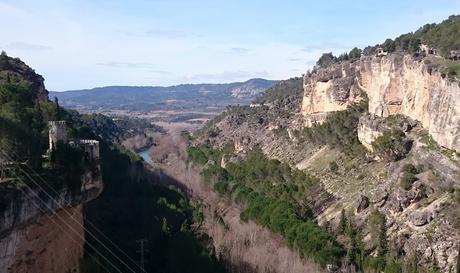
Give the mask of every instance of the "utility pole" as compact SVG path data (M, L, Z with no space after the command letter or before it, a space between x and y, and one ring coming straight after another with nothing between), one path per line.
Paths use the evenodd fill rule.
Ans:
M145 248L144 244L148 242L148 240L146 239L142 239L135 241L138 242L140 245L140 250L137 252L140 253L140 263L141 273L146 273L145 268L145 261L146 263L145 256L145 252L148 252L148 249Z

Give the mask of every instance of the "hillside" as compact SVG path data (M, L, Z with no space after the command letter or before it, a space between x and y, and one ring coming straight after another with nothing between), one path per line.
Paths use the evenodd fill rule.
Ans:
M254 107L242 106L231 107L193 134L187 157L197 166L201 166L203 179L211 183L215 192L243 207L240 217L241 221L254 222L285 238L285 243L294 251L334 272L453 272L457 271L460 242L460 209L459 118L460 92L457 74L449 68L459 64L454 60L448 60L442 52L455 49L459 22L458 17L451 17L441 24L427 26L409 36L421 42L441 48L441 55L403 48L391 50L381 55L356 49L338 57L327 54L323 55L315 68L301 79L290 79L276 84L257 100L261 104ZM449 43L444 41L445 33L453 34ZM435 41L430 38L437 35L444 37Z
M187 84L165 87L148 87L116 86L96 88L87 90L75 90L63 92L51 92L49 97L57 97L62 105L69 108L86 111L123 110L145 112L157 111L161 110L176 111L218 112L223 109L226 105L237 104L248 104L260 94L277 82L261 79L251 79L245 82L239 82L224 84Z

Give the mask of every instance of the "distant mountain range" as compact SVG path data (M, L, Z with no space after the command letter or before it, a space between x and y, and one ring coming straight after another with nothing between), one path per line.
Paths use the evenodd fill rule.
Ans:
M219 111L228 105L243 104L248 104L267 89L274 85L277 81L261 79L256 78L243 82L239 82L219 84L185 84L174 86L165 87L153 86L112 86L81 90L75 90L60 92L50 92L49 98L57 97L61 105L65 107L85 111L102 111L121 110L145 112L164 110L211 112Z

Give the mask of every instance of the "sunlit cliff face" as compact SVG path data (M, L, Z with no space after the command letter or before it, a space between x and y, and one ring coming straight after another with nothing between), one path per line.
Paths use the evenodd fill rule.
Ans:
M324 120L324 113L342 110L352 103L362 99L361 90L365 93L369 100L369 113L384 117L396 114L402 114L421 122L422 126L427 129L435 141L447 148L460 150L460 88L458 82L446 77L435 67L431 65L432 61L428 58L417 60L409 56L391 55L387 57L364 57L359 61L352 63L347 62L320 69L311 75L304 78L304 93L302 109L306 125Z

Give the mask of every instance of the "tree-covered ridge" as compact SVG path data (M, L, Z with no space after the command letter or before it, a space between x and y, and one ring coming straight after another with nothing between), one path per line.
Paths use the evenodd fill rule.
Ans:
M319 59L316 64L316 68L326 67L329 65L343 61L353 61L359 59L361 55L374 55L377 48L383 48L383 50L390 53L395 52L400 52L412 54L416 54L420 49L422 43L438 50L438 54L444 57L449 57L451 50L460 50L460 15L452 15L447 19L437 24L438 23L427 24L419 28L417 31L403 34L393 39L388 38L383 43L372 46L368 46L363 49L353 48L349 53L343 53L338 56L335 56L331 53L324 53Z
M231 197L237 202L244 204L246 208L240 216L243 221L252 220L285 237L289 246L299 252L303 257L312 259L322 266L339 263L344 254L343 250L337 243L332 235L325 229L320 227L312 221L312 206L315 198L320 198L321 190L317 179L276 160L271 160L265 157L260 149L255 149L250 152L246 159L238 163L228 163L226 170L215 164L204 169L203 174L205 178L213 178L218 181L214 184L214 189L221 194ZM188 152L189 158L199 164L215 160L221 157L222 153L205 146L200 147L189 147Z
M255 101L255 103L265 104L268 103L279 103L285 105L292 103L292 101L296 100L302 97L303 93L303 83L302 78L298 77L297 77L281 81L277 83L268 89L259 97Z
M2 53L0 57L0 145L2 152L0 159L2 163L7 162L11 164L2 173L3 178L11 182L2 184L2 188L21 185L20 180L25 174L18 169L18 164L25 163L47 179L49 183L58 188L65 185L72 190L79 190L81 183L80 177L84 169L84 160L83 151L77 147L72 147L64 143L58 143L54 150L48 154L48 122L61 119L68 114L56 103L48 101L43 84L43 78L17 58L13 59Z
M26 88L31 88L34 99L38 99L42 101L42 102L47 101L48 92L45 88L43 83L44 81L43 77L35 72L35 71L22 61L18 58L9 57L3 50L0 54L0 84L12 84L19 85Z

